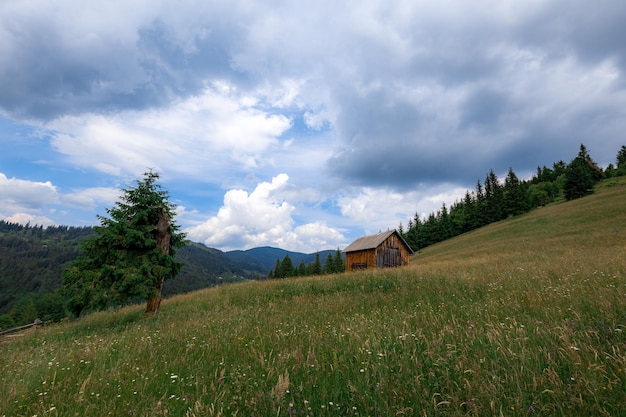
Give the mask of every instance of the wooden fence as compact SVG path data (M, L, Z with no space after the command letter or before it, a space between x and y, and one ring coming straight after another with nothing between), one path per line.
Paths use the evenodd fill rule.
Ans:
M33 323L17 327L4 330L0 330L0 336L2 336L11 333L18 332L18 331L33 327L37 327L41 325L42 325L42 321L40 319L36 319Z

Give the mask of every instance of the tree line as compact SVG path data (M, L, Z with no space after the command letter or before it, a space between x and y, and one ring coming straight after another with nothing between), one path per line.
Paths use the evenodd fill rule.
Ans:
M445 204L435 213L431 213L422 219L417 212L408 222L406 229L400 224L399 231L414 251L495 222L525 213L535 208L561 200L572 200L592 193L594 185L602 179L626 175L626 146L622 146L618 152L615 166L611 163L604 171L593 161L585 146L581 144L577 156L568 164L562 161L555 162L552 167L538 167L535 175L529 180L520 180L511 167L504 181L500 180L491 169L482 184L478 179L475 189L466 193L463 199L457 201L448 208Z
M296 268L291 258L288 254L281 260L277 258L275 267L268 272L268 279L279 279L291 277L296 277L329 274L340 273L345 271L345 262L341 250L337 249L334 255L329 252L322 266L319 252L315 254L314 261L306 265L303 259Z

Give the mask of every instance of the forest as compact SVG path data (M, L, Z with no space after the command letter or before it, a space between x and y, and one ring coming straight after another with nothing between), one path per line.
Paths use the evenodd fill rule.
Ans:
M467 191L463 199L454 203L448 208L444 203L438 211L421 218L417 212L408 222L407 226L399 225L399 230L409 245L416 251L431 245L498 221L525 213L535 208L562 200L571 200L592 193L594 185L603 179L626 175L626 146L622 146L616 157L616 165L610 164L603 171L592 159L585 146L581 145L577 156L568 164L562 161L555 162L551 168L544 166L539 168L530 180L520 180L511 167L504 181L500 180L492 169L486 176L484 183L478 180L474 191Z
M34 322L37 317L44 322L56 322L68 317L66 297L60 292L63 270L73 262L81 253L81 242L95 233L92 227L53 226L45 228L40 226L22 225L0 221L0 330ZM164 296L170 296L226 283L236 282L256 278L260 272L256 270L249 270L228 258L223 252L192 242L177 252L176 259L183 264L181 271L173 278L166 281L163 290Z
M284 256L282 260L277 259L274 268L269 271L268 275L268 279L279 279L293 277L311 276L344 272L345 268L344 259L345 258L340 249L337 249L334 254L330 251L326 256L324 263L322 264L319 252L315 254L314 261L307 264L303 259L296 267L288 254Z

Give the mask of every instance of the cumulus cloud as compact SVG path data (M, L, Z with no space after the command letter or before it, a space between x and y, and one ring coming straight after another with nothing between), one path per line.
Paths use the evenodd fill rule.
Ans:
M14 178L9 178L4 174L0 172L0 195L2 195L2 199L0 199L0 212L11 213L34 213L51 204L56 204L59 200L59 196L56 188L50 181L42 182L38 182L25 180Z
M280 194L288 187L289 176L285 174L279 174L273 178L271 182L260 182L251 193L238 189L230 190L225 194L223 204L216 215L201 224L197 225L186 230L190 239L202 242L209 246L221 248L225 250L238 249L245 249L257 246L270 245L281 247L286 247L293 250L304 249L311 251L323 243L334 244L343 238L340 233L321 222L300 225L294 228L293 216L295 208L292 204L280 198Z
M16 224L35 226L41 226L46 227L50 226L55 225L54 221L44 216L37 216L25 213L16 213L12 215L3 219L6 222Z

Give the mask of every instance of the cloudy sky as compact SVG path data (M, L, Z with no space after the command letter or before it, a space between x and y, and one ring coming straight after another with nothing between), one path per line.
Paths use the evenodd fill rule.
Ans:
M521 177L530 177L537 166L572 160L583 142L598 165L613 163L620 147L626 143L626 3L622 0L445 0L273 1L57 0L3 0L0 9L0 219L34 224L91 225L117 200L120 188L129 186L150 168L161 175L161 183L177 206L177 220L191 239L225 251L267 245L305 252L344 247L357 237L396 227L418 212L423 216L457 200L492 168L502 179L510 166Z

